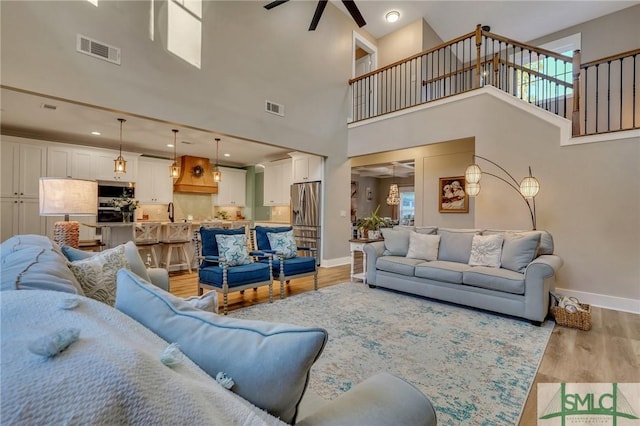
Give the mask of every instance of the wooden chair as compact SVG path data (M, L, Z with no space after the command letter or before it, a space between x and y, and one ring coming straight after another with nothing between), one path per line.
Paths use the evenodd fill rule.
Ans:
M160 242L162 245L162 263L163 267L169 271L171 266L177 266L179 267L186 266L190 274L191 272L191 263L187 254L186 247L192 243L193 234L192 231L192 224L189 222L178 222L164 225L162 235ZM179 263L171 263L173 251L174 247L177 249Z
M266 257L259 257L259 262L272 262L273 274L280 282L280 298L284 299L284 289L285 283L289 284L290 280L306 276L313 276L314 280L314 290L318 290L318 286L316 248L304 247L297 246L298 252L302 252L302 255L286 259L271 247L267 233L272 232L278 233L291 231L292 226L278 227L270 227L256 226L251 232L251 244L255 253L257 254L261 253L274 256L272 260Z
M273 280L272 265L270 261L262 262L255 262L234 266L230 266L225 258L220 255L216 235L242 235L247 236L246 229L240 228L233 229L211 228L201 227L199 231L201 239L198 270L198 294L202 295L205 288L214 290L223 294L223 313L227 315L228 299L228 293L233 290L242 292L246 289L267 285L269 289L269 302L273 302ZM250 249L247 244L247 251Z
M133 241L137 247L142 257L144 251L148 251L155 268L159 267L158 259L155 248L160 242L161 236L162 224L159 222L135 222L133 229Z

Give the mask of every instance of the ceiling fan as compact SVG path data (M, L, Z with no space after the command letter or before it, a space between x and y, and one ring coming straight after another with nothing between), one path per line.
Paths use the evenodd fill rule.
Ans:
M358 26L362 27L367 24L353 0L341 0L345 7L351 15ZM312 20L308 31L314 31L316 28L327 4L328 0L319 0ZM277 0L271 2L264 6L265 9L269 10L289 1L290 0Z

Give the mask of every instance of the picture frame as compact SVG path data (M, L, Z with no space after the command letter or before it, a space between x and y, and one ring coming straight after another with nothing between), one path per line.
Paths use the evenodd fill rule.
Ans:
M438 187L439 195L438 199L439 203L439 213L468 213L469 209L469 203L468 196L465 189L466 184L464 176L456 176L454 177L445 177L439 178L439 185Z

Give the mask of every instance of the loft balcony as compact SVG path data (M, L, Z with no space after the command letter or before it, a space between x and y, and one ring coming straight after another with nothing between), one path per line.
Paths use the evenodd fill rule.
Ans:
M584 64L580 63L580 51L576 49L571 57L509 39L484 30L479 26L474 31L413 56L350 80L352 106L349 123L357 123L405 110L409 111L429 103L473 91L488 86L492 86L520 101L550 112L571 122L571 132L573 137L636 129L640 128L640 97L637 92L640 79L640 48Z

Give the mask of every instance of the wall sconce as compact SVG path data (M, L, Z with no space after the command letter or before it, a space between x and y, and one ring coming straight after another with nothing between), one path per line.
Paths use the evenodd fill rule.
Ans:
M51 178L45 177L39 179L39 207L41 216L64 216L64 220L54 223L54 241L61 246L66 245L77 248L79 244L79 223L75 221L69 221L69 215L88 216L97 216L98 196L98 188L97 181L66 178Z
M540 185L537 179L532 176L531 167L529 167L529 175L522 179L520 183L509 173L502 167L496 163L484 157L477 155L472 156L485 161L495 166L507 175L508 179L502 177L495 174L484 171L475 163L468 166L465 172L465 178L466 184L465 191L470 196L475 196L479 194L481 188L480 184L480 180L483 174L492 176L504 182L517 192L522 198L529 209L532 222L532 229L536 231L536 214L535 197L539 191Z
M174 178L178 178L180 174L180 166L179 166L177 161L176 144L176 137L179 130L177 129L171 129L174 134L174 159L173 163L170 167L170 177Z

